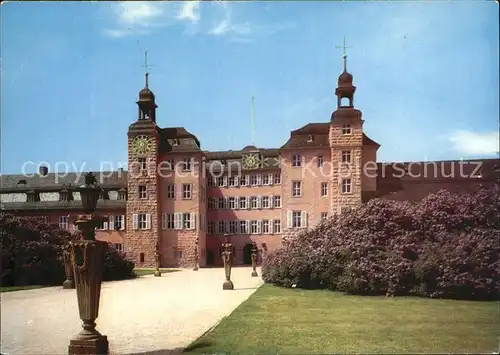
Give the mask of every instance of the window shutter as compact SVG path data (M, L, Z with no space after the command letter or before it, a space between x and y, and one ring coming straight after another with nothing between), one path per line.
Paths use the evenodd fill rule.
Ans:
M269 174L268 177L268 182L269 180L268 184L270 185L273 185L273 179L274 175L273 174Z
M302 211L301 214L301 226L302 228L306 228L307 226L307 213L306 211Z
M240 177L239 176L235 176L234 181L234 186L239 186L239 181Z
M138 229L139 220L138 219L138 214L133 214L133 229Z
M293 224L293 212L291 211L287 211L287 226L288 228L292 228Z
M126 218L125 220L125 215L122 215L121 217L122 219L121 230L124 230L125 228Z
M228 178L227 176L223 176L223 186L226 187L228 186Z
M196 213L190 213L191 225L191 229L194 230L196 229Z
M224 208L227 209L229 208L229 199L228 197L224 197Z
M151 229L151 214L146 214L146 229L149 229L147 230Z
M113 215L111 215L107 218L109 218L108 223L109 230L113 230L115 229L114 226L115 216Z
M261 234L262 232L262 222L263 221L259 220L257 222L257 234Z
M245 222L247 231L247 234L251 234L250 227L250 220L246 220Z
M257 176L257 184L258 186L262 185L262 176L263 175L259 174Z
M274 234L274 221L276 220L269 220L269 234Z
M168 214L164 213L162 215L162 229L165 230L167 226L167 215Z
M262 205L262 198L261 196L257 196L257 208L258 208L260 209Z
M108 221L104 221L103 224L103 230L108 230Z
M249 186L250 182L250 177L249 175L245 175L245 185L248 186Z
M239 209L239 197L235 197L234 200L235 198L235 209Z
M174 213L174 229L181 229L181 219L180 221L181 216L180 213Z
M250 209L251 207L251 200L249 196L247 196L246 199L246 205L247 209Z

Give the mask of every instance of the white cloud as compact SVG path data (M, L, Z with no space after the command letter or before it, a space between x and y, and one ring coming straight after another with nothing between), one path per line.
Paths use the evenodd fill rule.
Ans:
M151 27L161 27L165 25L164 16L164 7L160 4L156 4L152 2L119 2L121 3L112 4L112 9L115 15L116 26L113 28L104 29L104 34L113 38L118 38L130 35L135 35L148 34Z
M193 22L200 20L200 15L199 11L200 5L200 1L185 1L182 5L176 18L179 20L189 20Z
M462 130L457 130L449 135L448 139L453 145L453 149L461 153L468 155L487 155L498 154L500 142L498 132L479 133Z

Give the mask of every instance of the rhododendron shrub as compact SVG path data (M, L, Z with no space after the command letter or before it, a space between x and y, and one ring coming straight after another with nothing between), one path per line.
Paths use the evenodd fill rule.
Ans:
M0 213L0 250L1 264L0 277L2 286L45 285L60 285L65 280L65 276L62 255L69 241L81 238L79 233L73 234L56 226L46 224L42 219L34 217L17 217L10 214ZM124 255L113 248L109 246L104 257L104 280L116 280L134 277L132 270L134 266L131 262L125 259Z
M311 230L302 232L285 240L282 247L265 255L261 274L266 282L287 287L293 286L305 288L324 288L356 294L371 295L384 294L389 296L400 295L413 295L467 299L491 299L500 297L500 213L499 188L495 187L482 187L472 194L461 194L442 191L432 194L415 204L405 202L375 199L350 212L335 216L319 224Z

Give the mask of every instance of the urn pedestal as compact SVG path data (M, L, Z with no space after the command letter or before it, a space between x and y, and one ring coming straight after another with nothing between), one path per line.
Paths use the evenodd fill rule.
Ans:
M255 243L252 248L251 258L252 266L253 272L252 270L251 276L253 277L257 277L258 275L257 270L256 272L257 258L257 249Z
M70 341L68 352L70 355L97 354L108 354L109 349L107 337L101 334L95 329L96 325L95 321L98 316L100 295L104 264L103 264L107 243L94 240L94 228L96 221L90 220L84 220L75 222L84 233L85 239L83 240L71 242L70 247L71 257L77 294L79 313L82 323L83 330L72 339Z
M223 284L223 290L232 290L234 289L234 285L231 280L230 278L231 274L232 262L232 245L233 244L229 243L227 235L225 237L225 242L222 246L223 251L222 253L222 257L224 266L225 274L226 279Z

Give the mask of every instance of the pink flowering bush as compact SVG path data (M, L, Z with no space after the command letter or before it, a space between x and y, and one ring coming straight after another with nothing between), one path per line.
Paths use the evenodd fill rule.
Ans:
M17 217L10 214L0 213L0 249L1 265L0 274L1 286L46 285L62 285L65 277L62 254L69 241L80 238L79 234L74 234L45 223L41 219L34 217ZM125 259L123 254L109 247L105 255L103 280L119 280L133 277L133 263Z
M500 297L500 204L498 187L483 187L473 194L452 194L444 190L428 196L416 204L378 199L373 200L353 211L330 218L309 231L300 233L284 242L282 247L264 256L262 271L265 282L288 287L292 285L304 288L324 288L356 294L373 295L413 295L467 299L492 299Z

